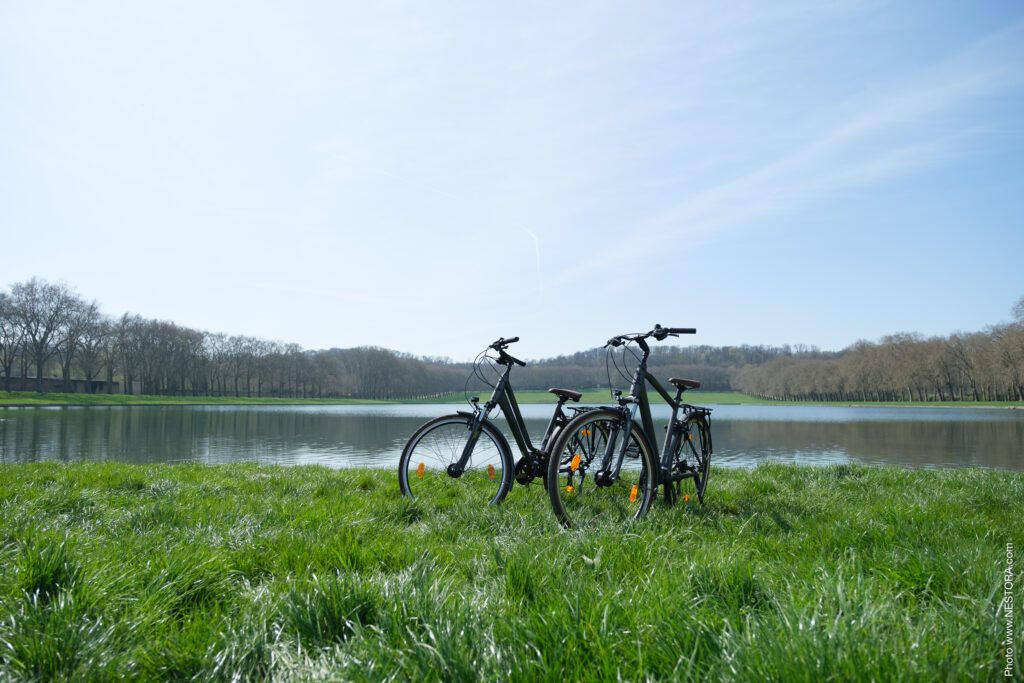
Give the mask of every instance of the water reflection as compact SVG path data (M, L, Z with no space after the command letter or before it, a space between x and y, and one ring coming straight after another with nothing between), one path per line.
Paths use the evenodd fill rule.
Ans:
M336 467L357 465L394 466L407 437L424 419L453 411L454 406L392 405L384 406L248 406L25 408L0 410L0 463L58 460L67 462L111 460L140 463L195 461L213 463L240 461L323 464ZM1024 470L1024 411L940 409L722 406L714 411L713 426L717 464L731 466L749 466L768 460L811 463L856 462L925 466L977 465ZM530 434L540 437L552 407L545 405L523 406ZM667 410L657 406L656 417L667 418Z

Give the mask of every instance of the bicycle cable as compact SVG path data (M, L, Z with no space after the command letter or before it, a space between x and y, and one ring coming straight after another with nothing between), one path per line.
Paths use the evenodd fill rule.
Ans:
M470 384L475 377L482 385L492 389L496 387L496 383L492 383L488 378L483 369L484 365L496 376L501 376L495 365L496 358L489 355L490 347L487 347L476 356L473 362L472 370L466 381L464 388L464 397L467 403L471 403L470 398L471 394L476 393L470 389ZM495 414L496 418L500 413L500 407L499 412Z

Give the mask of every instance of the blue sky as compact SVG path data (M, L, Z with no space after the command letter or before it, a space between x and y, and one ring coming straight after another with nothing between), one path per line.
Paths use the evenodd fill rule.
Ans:
M942 334L1003 321L1024 290L1024 11L1021 2L565 3L213 3L180 1L137 3L3 3L0 11L0 285L38 276L66 280L115 315L127 310L200 328L297 342L311 348L369 344L463 360L497 336L521 335L520 354L535 359L598 345L612 334L661 324L699 327L701 344L804 343L832 349L897 331Z

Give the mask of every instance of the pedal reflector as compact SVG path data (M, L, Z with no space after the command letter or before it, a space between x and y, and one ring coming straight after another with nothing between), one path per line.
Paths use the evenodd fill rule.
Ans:
M568 493L573 493L575 489L573 485L567 485L564 490Z
M421 478L424 476L425 468L425 463L421 462L422 463L419 463L416 470L417 476L417 477Z
M487 471L489 479L494 480L496 476L496 472L495 468L492 463L487 465Z
M630 503L635 503L638 495L638 485L634 484L631 489L629 496Z
M685 503L689 503L690 501L690 496L687 494L686 493L683 497L684 504Z
M570 463L570 470L575 473L578 469L581 461L581 455L577 452L573 457Z

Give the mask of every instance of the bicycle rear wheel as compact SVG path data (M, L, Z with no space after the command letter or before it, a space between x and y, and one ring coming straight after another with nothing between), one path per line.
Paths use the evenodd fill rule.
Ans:
M614 471L622 443L624 422L620 412L610 409L598 409L581 414L568 423L558 436L549 455L547 485L554 512L562 525L568 528L609 521L621 521L640 518L647 512L654 497L657 475L653 452L638 426L633 425L619 472ZM609 440L614 440L611 472L601 470Z
M401 492L408 497L427 499L449 504L461 501L474 501L482 505L500 503L511 487L513 470L511 454L506 440L492 424L486 422L481 425L481 432L462 473L453 473L449 468L460 460L469 439L473 418L467 415L456 414L441 417L423 424L410 438L402 452L399 464L399 481Z
M674 455L670 476L674 478L683 475L690 475L684 478L665 483L667 501L671 504L681 499L685 501L691 491L696 494L698 501L703 505L710 470L712 450L709 425L703 416L698 414L691 414L682 422L680 438Z

